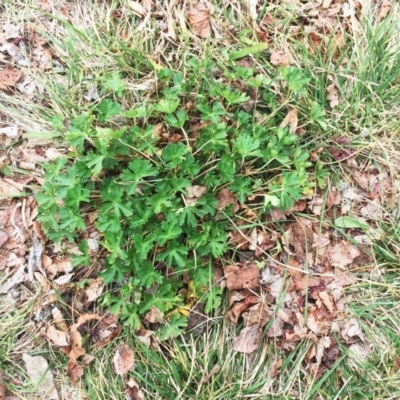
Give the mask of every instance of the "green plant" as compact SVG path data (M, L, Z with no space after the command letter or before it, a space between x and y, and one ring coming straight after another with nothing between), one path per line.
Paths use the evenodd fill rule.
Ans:
M222 188L228 188L242 204L251 196L261 200L260 207L267 213L272 207L289 208L313 185L306 170L311 164L308 160L308 153L300 148L298 136L279 126L284 116L280 111L264 126L255 121L253 111L245 111L242 106L250 98L230 80L241 75L246 86L256 87L261 99L269 96L269 86L260 84L273 80L240 71L234 64L225 74L231 79L217 80L212 77L211 64L190 60L192 71L187 77L165 68L157 73L161 89L159 98L126 111L113 98L104 98L97 106L73 119L64 134L71 148L70 159L61 158L46 167L46 182L37 198L41 208L39 218L50 239L56 241L65 240L79 242L82 255L74 257L74 264L86 264L90 261L84 236L86 211L98 211L96 226L102 236L101 244L107 251L106 267L102 274L106 283L114 285L101 301L136 329L140 324L140 317L155 306L165 315L170 315L169 325L159 330L159 338L164 339L181 333L185 322L175 311L187 302L179 292L185 281L193 281L198 293L204 295L207 313L219 306L220 291L207 292L211 282L211 261L228 253L227 234L234 211L232 205L221 212L215 194ZM298 96L304 92L307 81L298 70L286 69L283 75L292 91ZM120 96L125 87L120 76L113 74L104 80L104 93L111 91ZM202 187L202 194L189 199L189 189L195 185ZM163 130L163 137L156 131L155 124ZM275 81L281 81L283 76L276 76Z

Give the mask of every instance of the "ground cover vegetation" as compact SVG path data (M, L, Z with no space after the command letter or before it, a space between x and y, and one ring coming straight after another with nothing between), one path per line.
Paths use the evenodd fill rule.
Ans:
M269 399L398 398L398 274L399 126L397 114L400 105L397 7L389 1L374 2L352 1L279 2L237 1L164 4L158 1L78 3L35 1L23 2L6 1L2 8L2 30L0 34L1 200L0 267L3 274L1 308L0 356L3 379L0 398L231 399L252 398Z

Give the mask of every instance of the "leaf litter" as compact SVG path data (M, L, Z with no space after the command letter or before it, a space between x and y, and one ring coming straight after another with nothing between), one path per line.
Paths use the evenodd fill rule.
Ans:
M228 289L232 290L227 318L235 324L242 320L245 326L234 340L234 350L248 354L260 347L262 329L270 322L266 340L273 340L285 351L290 351L302 338L315 341L307 357L308 369L318 377L341 356L338 344L332 335L337 332L342 342L349 346L361 346L364 339L358 321L345 313L345 288L353 284L355 279L351 272L362 252L360 248L337 236L333 229L325 228L320 233L316 224L302 217L297 217L294 222L287 219L294 212L305 210L310 216L321 215L323 204L321 197L310 205L309 199L295 205L300 209L283 213L276 209L272 214L278 220L283 220L286 230L284 236L277 232L274 238L267 238L255 228L241 250L249 250L259 259L278 242L284 249L271 263L271 256L262 262L263 268L254 262L239 262L224 269ZM73 279L70 259L49 253L45 247L43 254L34 256L34 264L28 269L24 258L34 246L29 243L37 206L33 199L28 197L23 208L16 200L8 200L0 215L5 223L5 231L0 233L0 269L8 271L11 281L1 290L5 294L22 283L29 285L28 276L41 276L50 288L58 278L61 287ZM42 332L52 345L58 347L68 355L67 373L73 383L77 383L92 357L83 349L81 330L86 330L99 348L113 340L121 331L117 317L83 313L76 323L69 325L60 309L52 307L52 324L39 321L43 326ZM345 183L328 194L328 208L338 209L340 215L362 215L368 223L383 216L376 211L386 194L381 189L387 178L374 171L360 171L352 176L356 182ZM344 27L357 33L361 16L358 10L340 2L325 1L307 10L305 6L300 10L308 20L315 37L322 43L325 32L337 29L339 12L349 22ZM32 60L27 60L24 44L15 45L9 41L22 36L20 27L10 25L0 39L0 53L19 67L32 64L45 71L52 68L53 54L44 42L38 43ZM187 14L187 21L195 34L204 39L211 36L210 7L207 2L198 2ZM0 71L0 90L10 92L16 90L31 95L38 89L34 80L21 85L27 78L20 70L7 68ZM115 370L123 376L134 364L133 351L123 344L114 355ZM14 178L1 183L0 194L7 195L19 193L26 189L32 179L26 180ZM222 189L217 196L219 213L230 205L236 214L242 212L239 203L228 189ZM85 307L101 295L104 286L95 276L83 292ZM43 158L34 148L23 152L26 163L35 163L53 159L46 154ZM331 83L326 89L331 108L338 107L340 99L336 82ZM280 66L288 65L293 61L285 52L271 53L271 63ZM133 399L144 397L135 381L126 382L126 395ZM297 129L297 110L290 110L284 122L293 134ZM202 187L188 187L187 203L195 202L203 196ZM9 139L15 139L21 132L15 125L0 130ZM390 12L392 1L383 1L377 19L382 20ZM261 24L263 30L278 23L277 19L266 15ZM136 336L151 346L152 331L144 330ZM148 9L138 2L130 2L131 9L140 15ZM260 5L252 1L251 13L256 18ZM276 376L283 361L277 358L272 374ZM86 95L92 100L99 100L97 91L93 90ZM148 315L148 321L157 321L160 316ZM284 300L279 310L275 309L281 296ZM356 237L354 229L348 227L347 233ZM56 299L50 296L49 304L53 306ZM336 323L346 315L345 322ZM95 254L98 249L94 244L92 250ZM304 321L305 310L309 316ZM244 229L242 237L248 235ZM92 322L96 326L87 328ZM310 269L316 274L312 277Z

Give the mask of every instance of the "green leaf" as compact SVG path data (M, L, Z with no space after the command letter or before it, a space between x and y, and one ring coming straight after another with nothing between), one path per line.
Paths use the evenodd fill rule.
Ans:
M358 220L348 216L342 216L335 219L334 224L336 227L341 228L351 228L368 229L369 225L364 222Z
M234 51L229 54L229 58L232 60L237 60L237 59L245 57L251 54L255 54L261 52L265 50L269 47L269 44L265 42L261 42L256 44L242 49L237 51Z
M110 90L117 94L117 96L122 97L124 91L126 86L125 87L125 82L121 79L119 73L116 71L114 71L111 76L106 74L103 86L105 90Z

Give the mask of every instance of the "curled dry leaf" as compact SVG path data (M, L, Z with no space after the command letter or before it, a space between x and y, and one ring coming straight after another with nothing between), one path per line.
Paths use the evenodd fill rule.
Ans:
M238 201L236 199L232 193L228 189L224 188L217 193L216 197L218 201L217 209L222 210L228 205L233 204L233 211L236 213L240 208Z
M254 264L247 265L240 267L237 265L230 265L224 268L224 273L226 278L227 286L228 290L238 290L247 288L252 289L257 289L259 286L259 280L260 276L258 267Z
M156 306L152 305L150 309L146 314L145 317L144 317L147 322L152 323L158 323L162 320L163 316L163 314Z
M245 291L241 292L234 292L232 293L229 301L230 307L226 314L226 318L232 323L237 324L239 319L246 310L251 307L260 302L260 298L254 295L249 291ZM250 323L246 323L246 325L250 325Z
M210 5L203 2L199 2L187 12L187 16L189 24L193 30L196 35L202 38L206 38L210 37L211 33L210 16Z
M135 380L131 378L126 384L125 390L125 394L126 394L128 400L144 400L144 395L138 384Z
M84 373L83 367L76 362L76 360L70 359L67 364L67 374L72 384L76 384Z
M8 91L17 84L17 83L22 77L22 72L9 67L9 68L0 71L0 90Z
M338 89L334 83L333 83L326 88L328 94L327 98L330 104L331 108L334 108L338 106L339 104L339 93Z
M52 310L53 321L57 328L64 332L68 331L69 328L65 320L63 315L60 310L56 307L55 306Z
M124 345L119 346L114 356L114 366L117 374L122 375L124 375L134 366L135 362L134 353L132 349L127 345L123 344Z
M289 131L293 134L296 133L297 128L298 124L298 119L297 114L298 116L298 111L297 109L293 109L291 110L290 110L284 119L281 123L280 126L284 128L290 125Z
M217 363L211 370L211 371L202 378L201 383L207 383L213 375L219 372L220 371L220 367Z
M271 55L270 61L272 65L279 66L289 66L291 63L290 57L283 51L274 51L276 52L272 52Z
M261 330L258 325L251 325L253 326L248 326L242 329L239 335L234 339L233 346L234 350L243 353L248 354L254 352L258 347L262 335Z

